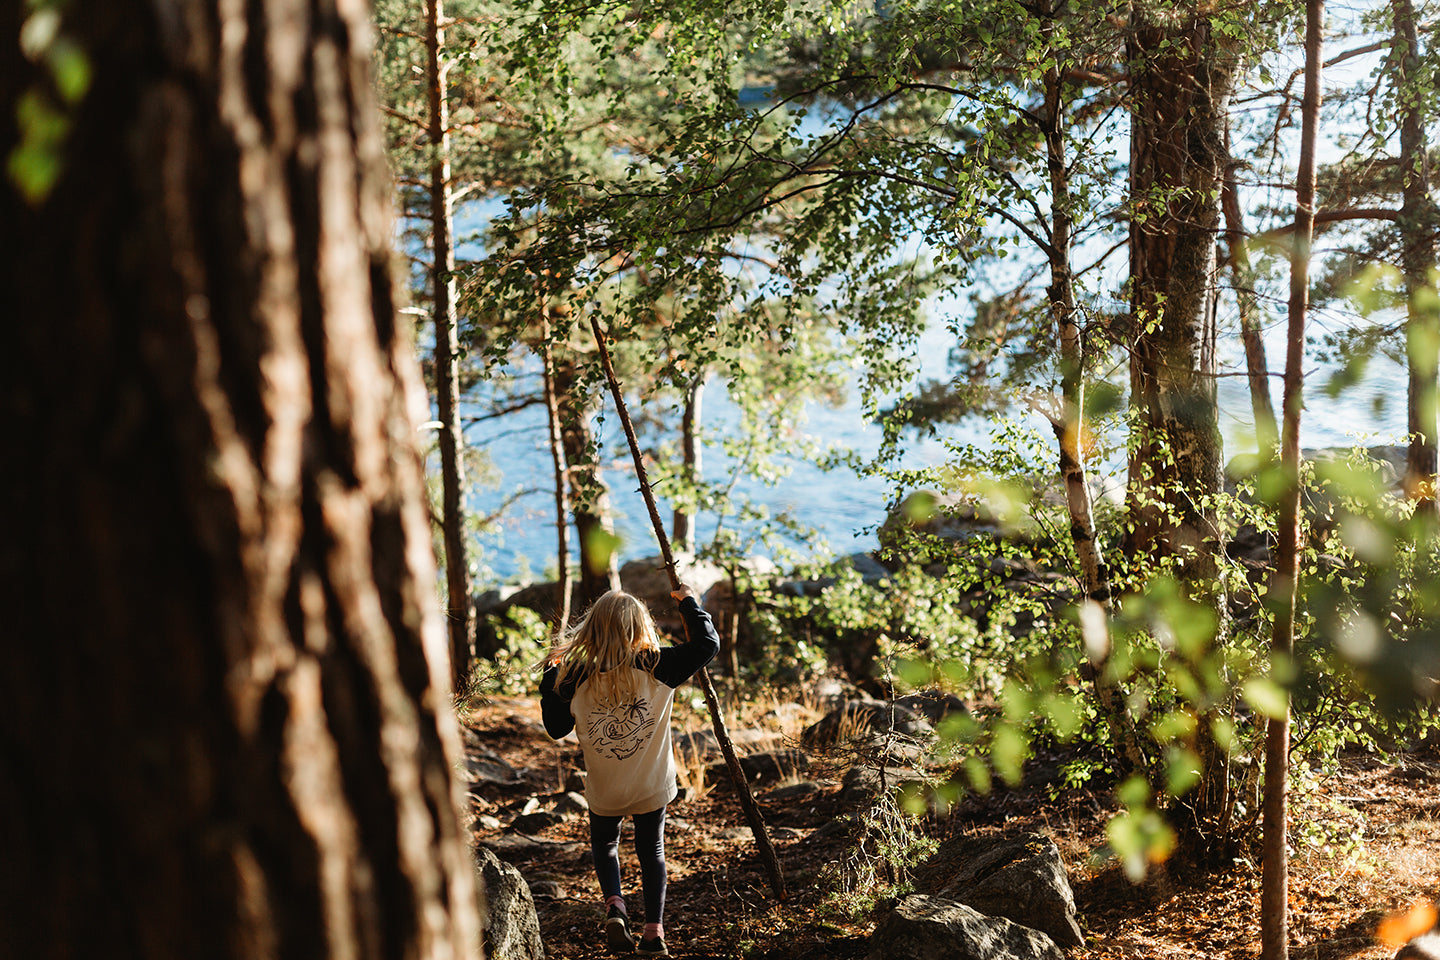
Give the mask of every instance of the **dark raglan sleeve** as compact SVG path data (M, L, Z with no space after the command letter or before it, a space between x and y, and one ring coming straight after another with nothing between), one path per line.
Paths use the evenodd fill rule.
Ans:
M571 701L575 691L573 685L567 682L557 690L556 683L557 671L556 667L546 667L540 685L542 719L548 735L556 741L564 737L574 729L574 720L571 710Z
M688 597L679 603L679 609L685 621L688 638L685 643L662 650L654 674L657 679L673 688L677 688L711 661L719 651L719 638L711 617L701 607L697 598Z

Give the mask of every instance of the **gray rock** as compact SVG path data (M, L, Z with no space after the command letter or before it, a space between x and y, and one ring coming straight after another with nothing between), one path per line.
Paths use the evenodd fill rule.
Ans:
M816 702L829 709L841 706L849 700L863 698L863 693L855 684L843 678L832 676L824 676L817 679L810 693Z
M1043 933L1000 917L989 917L971 907L943 898L917 894L906 897L879 923L872 937L869 960L1062 960L1063 954L1051 939Z
M776 751L756 754L737 758L750 784L771 784L795 775L807 769L809 765L809 759L802 751L794 749Z
M563 885L557 880L548 878L532 881L528 884L533 898L540 900L561 900L567 898L567 893Z
M623 589L642 600L649 609L659 630L664 634L680 637L684 635L684 624L674 599L670 596L671 586L662 558L656 556L631 561L622 565L619 574ZM692 587L697 595L703 598L708 591L726 578L725 572L713 563L697 559L691 554L680 552L674 555L677 573L682 582Z
M876 798L881 792L883 779L883 787L890 791L903 784L916 781L917 777L913 770L893 767L879 768L862 764L851 768L844 776L838 796L840 800L848 802L865 803Z
M501 860L488 849L481 848L475 851L476 880L483 897L481 914L485 956L494 960L543 960L544 954L539 923L531 890L517 869Z
M1394 960L1440 960L1440 932L1432 930L1416 937L1404 945L1397 951Z
M927 690L896 699L896 704L921 715L932 725L937 725L946 717L953 713L967 713L968 709L964 702L952 694L934 690Z
M496 755L487 752L483 754L467 756L465 762L466 770L472 785L489 784L509 785L515 783L520 779L515 769Z
M800 750L783 750L737 757L741 772L749 784L773 785L790 776L798 774L808 767L808 758ZM712 784L731 783L732 779L728 764L723 761L715 761L705 768L705 782Z
M589 810L587 799L580 793L574 792L566 792L555 802L554 812L562 816L573 816L587 814Z
M874 557L874 553L858 552L839 559L833 569L838 569L840 565L847 565L856 571L867 585L875 586L892 576L892 571ZM795 579L779 581L774 584L775 591L788 595L817 597L840 580L838 576L825 576L812 579Z
M539 811L533 813L523 814L512 821L510 829L515 832L530 835L540 834L562 822L564 818L556 813L548 811Z
M547 863L563 862L569 860L588 862L591 855L589 843L571 843L541 840L521 833L504 833L496 836L485 836L477 839L477 844L503 859L521 861L529 859L544 858Z
M804 781L797 783L772 789L766 795L769 801L773 803L781 803L789 807L817 797L820 793L821 789L819 785L812 781Z
M914 870L913 879L916 890L968 905L985 914L1005 918L1042 931L1061 948L1083 946L1084 938L1076 919L1076 904L1063 861L1054 842L1040 834L1031 833L1000 840L959 837L946 841L932 856Z
M784 729L797 727L808 713L807 709L802 703L789 702L778 704L760 717L763 723Z
M702 762L710 760L722 754L715 734L710 729L675 735L672 741L682 760L689 762Z
M856 823L849 817L838 817L827 821L819 827L813 830L806 838L806 843L816 843L840 836L847 836L856 832Z
M912 736L926 736L934 730L920 713L907 707L876 700L855 699L847 702L801 732L801 740L807 747L818 747L866 736L873 732L891 731Z

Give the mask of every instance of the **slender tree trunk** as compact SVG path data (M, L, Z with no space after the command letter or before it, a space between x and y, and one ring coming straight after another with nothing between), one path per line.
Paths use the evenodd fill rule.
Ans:
M465 690L475 652L475 623L470 585L463 500L465 485L463 454L464 442L458 406L459 388L459 323L454 275L453 216L450 173L450 143L447 75L449 64L442 61L445 19L442 0L426 0L426 38L428 94L428 133L431 147L430 186L432 257L431 273L434 335L434 374L437 405L442 486L442 521L447 589L447 607L454 689L458 692Z
M33 209L0 183L0 220L21 242L0 263L9 311L45 322L12 324L0 362L0 413L23 468L0 470L0 597L9 641L0 646L0 942L7 957L251 960L258 957L467 959L479 951L473 867L457 815L458 730L448 710L448 662L415 431L425 414L423 382L393 303L389 180L374 112L364 5L332 6L319 18L300 0L248 4L108 2L54 7L94 77L74 115L55 191ZM23 90L46 81L15 45L23 4L1 9L0 98L8 118ZM0 119L0 153L9 156L17 130Z
M1305 68L1299 168L1297 172L1296 221L1292 253L1280 464L1287 484L1279 508L1276 568L1269 595L1274 617L1272 652L1277 665L1292 658L1299 573L1300 512L1300 425L1303 402L1303 351L1309 287L1309 261L1314 228L1316 175L1315 156L1320 105L1322 0L1308 0L1306 9ZM1290 723L1288 694L1282 714L1267 719L1262 820L1263 831L1261 908L1262 960L1284 960L1288 955L1288 877L1287 806Z
M1086 617L1086 636L1098 701L1112 732L1116 754L1129 773L1146 767L1133 722L1120 691L1108 677L1106 670L1110 649L1109 625L1111 590L1093 515L1093 506L1084 463L1084 346L1077 316L1071 260L1073 225L1065 143L1061 64L1052 58L1052 66L1046 71L1044 128L1051 193L1051 214L1049 255L1051 282L1048 295L1061 349L1061 417L1052 423L1058 444L1060 469L1065 486L1072 541L1076 550L1086 602L1094 604L1099 615ZM1054 21L1046 17L1042 27L1048 42Z
M697 374L688 387L682 419L682 469L687 491L692 490L700 482L702 450L698 437L703 395L707 377L702 373ZM672 514L672 541L678 551L694 554L696 547L691 508L676 504Z
M1269 385L1269 373L1255 290L1255 275L1248 253L1247 234L1237 192L1233 160L1227 166L1222 195L1222 205L1225 221L1229 264L1234 278L1237 305L1258 449L1262 457L1273 458L1279 442L1279 429ZM1229 134L1227 130L1225 151L1229 154Z
M590 419L595 410L595 400L582 392L578 384L578 373L572 359L561 355L554 366L554 385L560 417L562 445L565 461L569 466L572 514L579 547L579 568L573 601L577 608L584 609L609 590L618 589L620 585L606 491L600 476Z
M562 436L560 413L555 389L554 364L550 326L548 320L543 323L541 349L543 365L543 384L547 413L548 434L555 479L555 518L557 538L557 612L555 634L563 636L570 620L573 590L573 580L570 568L568 524L570 515L569 473Z
M1418 501L1416 509L1429 515L1433 521L1439 519L1435 489L1437 465L1437 371L1440 367L1440 306L1436 305L1432 273L1436 268L1436 233L1440 218L1430 194L1430 175L1423 86L1434 81L1421 76L1418 34L1412 0L1391 0L1394 31L1393 48L1400 115L1400 160L1402 167L1402 209L1399 224L1402 246L1402 263L1407 297L1408 411L1409 442L1405 483L1406 494Z

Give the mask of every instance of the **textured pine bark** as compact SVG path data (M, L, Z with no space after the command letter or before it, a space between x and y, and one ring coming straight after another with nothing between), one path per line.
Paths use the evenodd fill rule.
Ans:
M19 328L4 361L0 408L26 464L0 478L0 580L11 640L0 653L1 942L18 957L459 957L479 952L472 868L455 812L458 795L447 761L458 751L414 432L424 402L413 356L394 320L384 159L371 111L366 10L355 3L110 0L67 10L63 26L89 57L94 79L69 131L62 177L43 206L29 208L5 185L0 212L24 247L0 267ZM0 82L7 117L22 88L47 81L7 45ZM6 36L15 38L19 4L5 4Z
M1131 527L1124 549L1133 556L1177 559L1178 572L1193 596L1212 605L1219 623L1217 641L1224 640L1226 608L1216 562L1223 548L1215 502L1222 488L1222 454L1216 393L1217 240L1221 229L1221 200L1228 157L1225 141L1237 53L1216 29L1209 12L1186 6L1135 0L1131 5L1129 56L1132 97L1130 272L1131 323L1131 394L1136 434L1130 447L1127 505ZM1212 715L1201 714L1195 748L1203 763L1202 782L1171 812L1180 836L1180 858L1195 863L1226 862L1235 838L1224 834L1233 797L1228 756L1211 738Z
M1131 197L1131 403L1136 408L1139 433L1130 456L1130 509L1134 530L1126 546L1131 552L1186 556L1190 573L1198 578L1214 573L1208 558L1218 548L1214 513L1206 498L1220 491L1221 445L1215 396L1216 242L1220 227L1220 199L1225 164L1224 133L1234 70L1232 56L1213 34L1208 15L1138 0L1131 7L1130 59L1132 96Z

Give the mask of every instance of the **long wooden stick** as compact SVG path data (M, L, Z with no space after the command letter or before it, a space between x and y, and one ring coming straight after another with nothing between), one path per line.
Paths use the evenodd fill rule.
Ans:
M711 716L713 729L740 799L741 805L765 863L773 892L779 901L786 898L783 875L760 810L754 799L728 733L716 692L707 670L702 668L697 675ZM672 588L677 590L681 585L676 566L644 467L643 459L606 343L606 336L596 315L592 314L590 319L601 361L634 462L640 489L650 517Z

